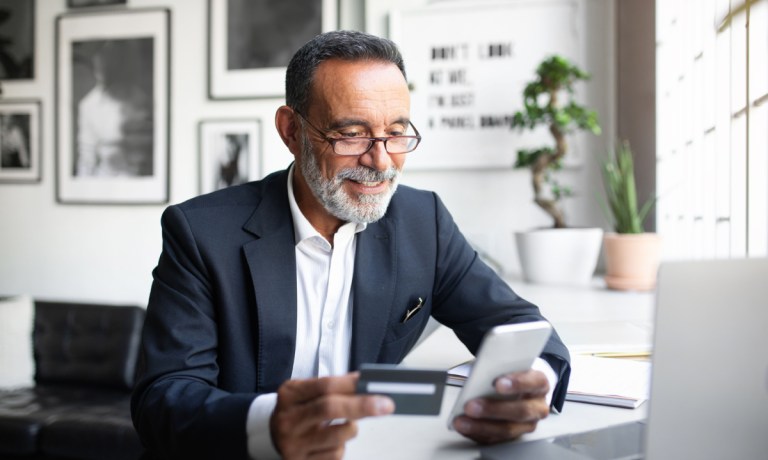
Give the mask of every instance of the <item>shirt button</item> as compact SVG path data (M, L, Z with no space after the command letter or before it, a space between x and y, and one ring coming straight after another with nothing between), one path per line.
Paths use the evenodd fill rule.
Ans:
M333 321L329 321L327 324L327 328L329 329L333 329L333 328L335 324Z

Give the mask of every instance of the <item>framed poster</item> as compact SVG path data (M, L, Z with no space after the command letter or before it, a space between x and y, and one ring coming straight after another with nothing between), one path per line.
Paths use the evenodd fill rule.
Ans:
M244 183L261 178L261 137L259 120L249 120L224 119L220 120L204 120L199 123L199 130L198 143L199 147L200 177L199 181L200 193L206 193L230 186Z
M96 204L104 203L127 204L167 203L168 199L169 179L169 70L170 50L169 41L170 13L167 9L145 10L104 11L58 16L56 26L56 153L57 201L63 203Z
M92 7L103 6L126 5L127 0L67 0L67 7L71 8Z
M41 178L41 103L37 100L0 100L0 182L6 183L25 182L39 182Z
M291 57L302 45L321 32L336 29L338 20L337 0L208 0L208 93L210 99L230 99L280 97L284 94L285 70Z
M413 169L512 169L518 149L550 143L551 136L547 130L525 131L510 128L514 113L523 108L523 90L527 82L535 79L535 69L543 59L554 54L562 55L583 68L586 44L583 31L584 9L578 0L496 0L498 1L444 2L423 7L393 11L390 16L391 38L399 45L405 61L411 91L411 116L424 138L418 150L408 156L408 168ZM584 139L574 134L575 140L569 136L569 161L578 161ZM547 33L541 33L542 24L546 24Z
M0 80L17 80L34 79L35 0L0 0Z

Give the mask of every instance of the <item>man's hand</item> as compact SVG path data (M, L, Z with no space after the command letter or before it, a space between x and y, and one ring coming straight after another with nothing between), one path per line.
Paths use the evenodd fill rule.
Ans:
M469 401L464 405L464 414L454 419L453 426L459 433L479 443L490 444L515 439L526 433L533 432L538 422L549 414L549 408L545 398L550 386L544 373L534 370L509 374L496 379L494 387L501 399L480 398Z
M390 398L382 396L355 394L355 387L359 373L352 373L343 376L312 379L286 381L278 390L277 404L270 421L270 426L273 443L285 459L304 459L311 458L326 459L339 459L343 456L345 443L357 434L356 420L364 417L391 414L394 410L394 404Z

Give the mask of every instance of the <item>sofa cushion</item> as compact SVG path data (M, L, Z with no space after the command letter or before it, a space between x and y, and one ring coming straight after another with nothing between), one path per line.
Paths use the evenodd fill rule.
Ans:
M106 458L113 460L139 460L143 454L143 446L129 418L107 417L96 419L86 416L66 416L57 419L43 428L40 435L40 451L46 455L55 458L75 458L79 460L102 460Z
M16 390L0 391L0 453L2 457L9 455L32 455L37 449L37 433L41 426L50 415L40 411L36 404L34 392L31 388Z
M37 455L41 453L53 458L101 459L138 459L143 449L130 417L130 393L120 390L101 390L97 388L68 385L41 385L31 388L0 392L0 459L12 455Z
M70 410L73 406L66 402L66 394L63 400L61 394L38 388L25 388L7 391L0 391L0 458L4 458L8 455L30 455L36 453L38 449L38 434L43 426L56 418L59 413Z
M124 393L103 391L101 392L80 392L68 395L67 400L72 403L69 409L60 412L58 416L41 427L39 435L39 449L45 455L57 458L76 458L82 460L100 460L107 458L118 460L135 460L142 456L143 447L131 421L130 412L130 396Z
M34 454L37 450L37 437L41 424L39 420L30 419L21 417L17 418L4 418L0 417L0 452L1 458L6 458L10 455L17 455L24 456Z
M18 296L0 299L0 389L8 389L28 387L34 385L34 364L32 340L33 321L34 311L33 300L28 296Z
M132 388L144 313L144 309L134 306L107 306L101 305L37 301L35 308L34 339L34 351L36 366L35 378L38 384L63 383L93 385L101 387L128 390Z

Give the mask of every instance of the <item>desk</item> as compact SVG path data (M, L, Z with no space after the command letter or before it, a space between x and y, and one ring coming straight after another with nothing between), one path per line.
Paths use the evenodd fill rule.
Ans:
M449 431L446 426L447 417L459 391L459 387L447 386L440 415L436 417L424 416L390 416L360 420L358 436L348 443L345 458L355 460L359 459L436 460L475 460L481 457L481 447L453 431ZM570 402L566 402L562 414L553 414L540 422L536 431L523 436L518 442L522 442L549 438L565 434L582 432L618 424L641 420L646 416L645 404L634 410Z
M347 444L346 459L408 459L473 460L481 457L481 447L447 428L446 421L449 411L459 392L459 388L447 385L440 415L436 417L418 416L393 416L366 419L359 422L359 435ZM652 322L654 295L650 293L626 293L605 290L598 279L590 287L553 287L520 283L511 279L510 283L518 294L538 305L545 317L552 322L556 329L562 328L578 332L579 327L591 328L595 324L622 324L627 323L650 326ZM523 436L518 443L569 434L645 419L647 403L635 410L570 402L566 402L562 414L553 414L539 423L536 432ZM448 328L439 326L407 356L402 365L407 366L445 369L473 357ZM589 338L599 343L603 337ZM566 345L572 345L562 333ZM610 330L601 327L597 332ZM607 341L612 342L614 338L608 336Z

